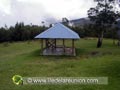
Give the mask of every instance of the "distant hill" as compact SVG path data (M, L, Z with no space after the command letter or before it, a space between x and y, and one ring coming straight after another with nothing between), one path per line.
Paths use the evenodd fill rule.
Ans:
M69 22L70 27L71 26L75 26L76 27L81 26L81 27L87 24L91 24L92 23L89 18L85 17L87 18L83 18L71 20Z

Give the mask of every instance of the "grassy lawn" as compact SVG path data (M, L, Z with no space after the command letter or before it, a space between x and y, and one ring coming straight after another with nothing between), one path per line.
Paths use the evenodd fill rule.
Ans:
M82 40L76 41L77 55L76 57L58 56L41 56L39 55L40 51L40 42L38 41L24 42L11 43L7 46L4 45L4 43L0 44L0 90L120 90L120 47L116 46L112 44L112 40L106 39L105 39L103 43L103 47L99 49L96 48L96 44L97 40L96 39L90 40L80 39ZM109 78L109 84L107 85L26 85L20 86L14 85L11 79L13 75L15 75L18 74L25 77L102 77L104 76ZM69 47L69 44L72 42L68 41L67 43Z

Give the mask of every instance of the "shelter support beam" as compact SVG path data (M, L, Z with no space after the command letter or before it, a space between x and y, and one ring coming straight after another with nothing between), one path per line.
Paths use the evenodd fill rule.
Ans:
M65 40L63 38L63 50L65 54Z
M43 50L43 39L41 39L41 50Z
M55 40L55 47L56 49L56 45L57 43L55 38Z
M74 47L75 49L74 43L74 39L72 39L72 53L74 56Z

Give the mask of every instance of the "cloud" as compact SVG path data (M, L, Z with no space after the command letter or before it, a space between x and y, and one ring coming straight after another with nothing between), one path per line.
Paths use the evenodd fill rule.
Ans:
M86 10L87 10L91 7L89 6L93 6L93 1L91 0L18 0L18 1L26 3L38 4L38 3L42 5L43 5L43 6L46 10L46 12L51 14L55 17L61 19L59 18L66 17L70 18L72 17L77 18L81 16L87 16L86 14Z
M11 7L10 9L11 5L11 0L0 0L0 11L2 11L6 13L6 14L10 14L11 12Z
M0 22L0 25L6 24L10 25L18 21L24 21L26 25L27 24L33 23L34 24L41 24L41 21L45 21L46 23L57 22L59 19L59 21L64 17L68 18L69 19L74 19L84 17L88 16L87 15L87 11L90 7L96 5L93 2L93 0L0 0L1 1L0 6L0 20L4 21L2 22ZM7 18L7 20L4 19Z

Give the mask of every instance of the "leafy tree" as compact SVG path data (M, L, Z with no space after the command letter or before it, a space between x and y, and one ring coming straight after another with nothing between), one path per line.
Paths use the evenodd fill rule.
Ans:
M62 23L67 26L69 26L69 20L65 17L63 18L62 19Z
M97 6L93 8L90 8L88 11L88 17L89 17L91 21L93 21L95 26L97 27L97 31L96 32L98 33L98 37L97 48L99 48L103 45L102 44L104 33L107 29L107 27L111 27L112 25L116 23L116 20L119 16L119 12L114 10L115 5L114 7L115 1L116 0L95 0L93 1L97 2Z

